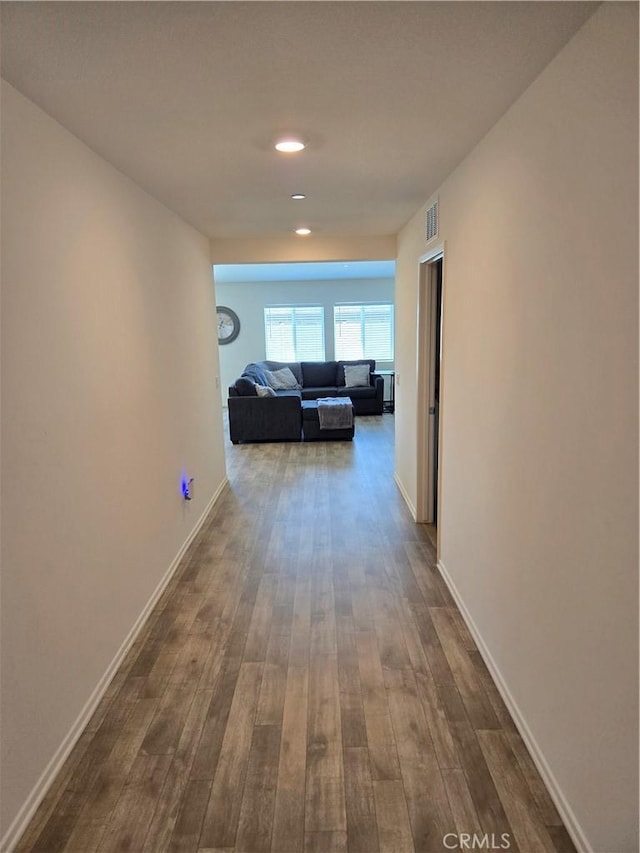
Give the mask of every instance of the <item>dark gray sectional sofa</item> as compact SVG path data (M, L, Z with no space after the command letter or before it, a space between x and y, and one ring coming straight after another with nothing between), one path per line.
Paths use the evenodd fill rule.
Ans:
M263 361L247 365L242 374L229 388L228 398L230 437L234 444L244 441L299 441L301 437L302 421L301 400L313 400L323 397L351 397L356 415L383 414L383 378L375 374L375 360L365 359L356 361L286 362ZM263 371L275 371L287 367L293 372L301 388L276 391L276 397L259 397L255 385L268 385ZM370 385L366 387L350 387L345 385L344 365L368 364L370 369Z

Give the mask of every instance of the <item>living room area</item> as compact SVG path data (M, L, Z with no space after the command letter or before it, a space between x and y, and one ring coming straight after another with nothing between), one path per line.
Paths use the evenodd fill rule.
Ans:
M213 267L216 287L222 406L227 409L230 440L235 444L248 441L354 440L355 416L394 414L394 361L394 260L380 261L221 265Z

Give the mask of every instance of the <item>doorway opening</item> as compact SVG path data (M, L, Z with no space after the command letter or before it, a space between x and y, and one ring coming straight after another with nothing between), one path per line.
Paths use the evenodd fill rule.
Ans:
M375 261L343 261L260 263L214 265L214 275L218 322L218 349L222 406L228 406L228 390L243 373L246 366L266 360L278 362L331 362L370 359L375 361L375 372L383 375L385 390L383 402L388 412L393 406L392 382L394 370L395 259Z
M419 301L418 307L419 331L418 362L417 368L418 382L418 456L417 522L427 525L427 532L439 555L439 519L441 515L441 473L442 373L443 283L444 249L440 247L421 259Z

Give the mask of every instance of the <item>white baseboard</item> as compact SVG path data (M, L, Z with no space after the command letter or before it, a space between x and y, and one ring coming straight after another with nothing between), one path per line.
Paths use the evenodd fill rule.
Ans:
M522 738L576 847L579 853L595 853L562 791L528 725L524 716L512 695L501 673L444 564L438 560L437 567L453 597L502 698L505 703Z
M76 720L49 762L0 842L0 852L9 853L13 850L85 728L117 670L179 565L188 548L198 533L208 515L219 498L228 482L226 476L208 503L192 530L174 558L126 637L118 651L89 697Z
M415 507L410 499L406 489L396 473L394 473L394 480L409 510L414 521L417 521L417 511Z

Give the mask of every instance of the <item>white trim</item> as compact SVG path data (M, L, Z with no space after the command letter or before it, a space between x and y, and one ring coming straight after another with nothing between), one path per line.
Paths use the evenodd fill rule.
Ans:
M437 443L434 420L428 412L431 406L435 404L435 370L436 360L434 327L437 314L437 277L436 264L445 257L443 252L436 252L435 257L420 263L418 310L418 328L416 370L418 406L416 412L416 425L417 445L416 449L417 477L416 500L416 522L421 523L434 523L434 509L437 498L434 488L435 461L434 456Z
M414 521L418 520L417 519L417 514L416 509L411 500L406 489L400 479L397 473L394 473L394 480L411 514Z
M437 567L456 603L501 696L504 701L542 779L579 853L595 853L559 785L527 723L525 717L512 695L498 667L462 599L448 571L442 562L438 560Z
M194 539L228 483L226 476L215 492L192 530L174 558L154 591L136 620L120 648L102 676L78 716L51 759L20 809L0 842L0 852L11 853L41 803L93 714L113 677L180 563L188 548Z
M430 369L432 365L431 341L434 280L434 265L437 261L442 260L442 310L444 310L445 262L446 241L441 239L419 258L418 313L416 349L416 376L418 405L416 411L416 465L417 469L416 512L415 520L419 523L430 523L433 519L429 512L428 491L430 487L429 467L433 464L433 460L429 455L430 419L426 412L429 400ZM440 391L440 408L438 446L438 506L442 506L441 502L443 427L443 384L441 380ZM443 333L442 350L442 360L440 366L441 379L443 374L443 365L445 358Z
M418 259L418 263L422 264L430 261L434 261L444 256L445 248L445 241L443 240L431 248Z

